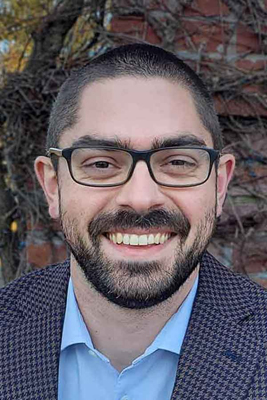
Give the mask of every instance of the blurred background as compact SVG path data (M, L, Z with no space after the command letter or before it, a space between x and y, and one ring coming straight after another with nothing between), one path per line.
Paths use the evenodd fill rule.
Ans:
M226 150L235 154L237 161L237 169L228 194L224 212L209 250L230 268L249 275L267 288L267 0L261 0L58 0L0 0L0 286L27 272L64 259L67 255L59 224L49 218L45 201L33 173L33 161L37 155L43 154L49 113L58 90L72 69L85 64L93 57L117 45L136 42L148 42L172 51L189 64L204 80L213 96L224 134Z

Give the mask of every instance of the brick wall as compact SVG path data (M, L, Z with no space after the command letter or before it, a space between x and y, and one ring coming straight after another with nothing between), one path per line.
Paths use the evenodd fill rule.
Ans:
M115 1L119 9L125 10L119 15L114 15L111 24L111 30L118 43L125 42L125 38L131 37L169 48L188 63L205 78L205 67L213 76L216 84L216 69L225 65L225 73L231 80L231 68L237 68L241 74L249 74L253 72L267 70L267 56L263 49L261 41L265 40L267 49L267 40L246 24L226 5L227 1L213 0L201 0L181 2L175 0L155 1L147 1L147 13L143 13L138 8L131 12L131 1ZM211 252L231 268L234 264L239 271L248 273L252 278L267 287L267 254L266 250L267 234L267 226L266 219L256 223L257 229L252 232L243 232L242 239L242 246L236 241L237 233L245 229L238 220L238 216L246 215L246 220L253 218L260 205L255 201L251 201L247 196L247 192L233 183L230 193L230 198L226 202L224 214L221 219L218 231L210 247ZM60 235L49 241L43 229L39 227L29 234L27 242L27 261L36 268L66 258L66 250ZM258 93L264 89L258 84L250 84L242 89L250 94L254 107L241 98L221 99L219 92L214 98L218 113L222 116L231 114L246 117L267 116L267 108L258 99ZM267 194L266 165L255 164L239 164L236 173L239 180L243 180L243 186L249 184L256 191L259 180L251 181L252 174L266 178L259 181ZM254 137L251 146L255 151L265 149L267 155L267 144L260 134L258 140ZM263 12L267 12L267 0L260 2ZM267 33L267 24L261 26L261 31ZM251 10L245 8L244 13L250 14ZM179 14L178 23L175 17ZM266 202L261 207L266 207ZM199 63L204 59L205 63Z

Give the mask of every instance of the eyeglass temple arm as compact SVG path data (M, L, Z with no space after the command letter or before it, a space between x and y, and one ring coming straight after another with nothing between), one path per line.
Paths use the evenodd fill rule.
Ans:
M47 157L48 155L49 157L54 154L55 155L59 157L63 156L62 155L62 151L63 151L62 149L54 148L50 148L47 153Z

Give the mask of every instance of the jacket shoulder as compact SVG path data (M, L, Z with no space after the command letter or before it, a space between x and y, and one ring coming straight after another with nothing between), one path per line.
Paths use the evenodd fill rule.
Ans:
M248 288L257 291L261 292L263 295L267 295L267 289L257 283L249 278L246 274L233 271L231 268L225 266L212 255L210 253L206 252L203 257L202 264L204 268L208 268L214 270L215 273L222 278L224 278L226 284L230 282L231 284L235 285L244 285Z
M213 302L225 315L231 313L236 315L237 319L240 313L259 313L266 314L267 298L267 290L252 280L246 275L234 272L230 268L226 267L210 254L206 253L202 259L200 271L201 292L204 297L208 296L210 302Z
M60 298L61 294L65 295L70 274L69 271L69 262L67 259L65 262L48 266L44 268L27 274L11 282L4 287L0 289L0 321L8 318L9 320L17 315L33 314L43 312L55 304Z

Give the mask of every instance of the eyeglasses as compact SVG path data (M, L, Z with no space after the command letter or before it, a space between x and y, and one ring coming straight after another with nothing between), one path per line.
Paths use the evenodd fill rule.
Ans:
M209 178L214 162L218 159L220 155L219 151L204 147L187 146L179 147L167 147L158 149L143 151L123 149L119 149L114 147L100 146L93 146L89 147L73 147L62 149L54 148L50 148L47 154L49 157L54 156L65 158L68 164L69 171L73 180L77 183L82 185L94 187L113 187L122 185L129 181L134 171L136 165L138 161L144 161L147 165L151 178L159 185L170 187L191 187L200 185L206 182Z

